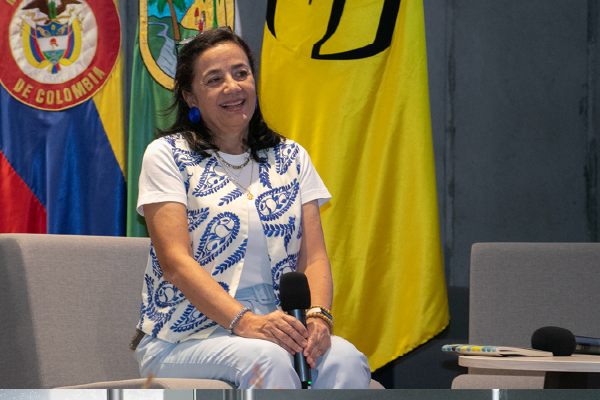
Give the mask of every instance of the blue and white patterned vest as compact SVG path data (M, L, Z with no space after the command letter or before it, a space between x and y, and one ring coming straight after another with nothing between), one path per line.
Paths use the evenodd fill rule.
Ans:
M246 196L226 174L214 170L218 163L216 157L204 158L191 150L181 134L161 138L169 143L186 187L188 223L194 258L231 296L235 296L243 268L248 234L248 201ZM296 270L301 240L302 202L299 187L300 165L297 156L300 145L288 140L274 148L259 152L262 161L259 165L260 184L252 187L256 205L267 241L273 286L279 306L279 283L282 273ZM164 279L152 245L144 279L141 312L138 328L146 333L169 342L181 342L192 338L197 339L207 338L217 325L194 307L174 285Z

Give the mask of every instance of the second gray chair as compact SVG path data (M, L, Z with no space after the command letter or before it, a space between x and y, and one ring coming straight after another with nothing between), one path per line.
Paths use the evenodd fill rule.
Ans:
M531 347L531 336L536 329L545 326L563 327L580 336L600 337L600 320L598 310L600 297L600 243L479 243L473 245L471 255L470 288L469 342L473 344L522 347ZM452 388L511 389L543 388L544 372L485 370L470 368L468 374L455 378Z

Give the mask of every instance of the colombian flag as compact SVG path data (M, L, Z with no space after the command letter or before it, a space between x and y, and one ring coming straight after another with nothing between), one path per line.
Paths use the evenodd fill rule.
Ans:
M125 235L125 160L122 89L123 66L120 51L121 34L117 2L99 0L50 2L39 0L11 0L0 3L0 54L4 55L0 68L0 195L0 232L108 235Z
M316 168L333 196L331 201L321 209L324 232L334 278L333 312L335 320L334 333L350 341L369 358L370 367L375 370L427 341L447 326L449 316L440 240L428 90L424 21L422 0L331 1L269 0L261 61L260 102L267 122L284 135L297 141L307 149Z

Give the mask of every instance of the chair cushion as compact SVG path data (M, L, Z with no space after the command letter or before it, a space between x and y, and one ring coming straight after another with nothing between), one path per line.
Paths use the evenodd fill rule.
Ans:
M162 378L154 378L148 389L237 389L234 385L223 381L206 379L192 379ZM140 389L146 380L144 379L131 379L133 380L114 381L100 382L73 386L61 387L56 389Z
M216 380L200 379L176 379L154 378L151 384L148 388L151 389L237 389L234 385L230 383ZM137 389L141 388L146 379L133 379L133 380L102 382L74 386L62 387L56 389ZM369 389L385 389L380 383L374 380L371 380Z
M544 385L544 376L516 376L494 375L464 374L456 377L452 383L452 389L543 389Z
M25 388L47 388L81 384L87 382L140 378L139 369L128 346L139 316L143 275L149 251L149 239L145 238L20 234L0 234L0 320L11 322L0 324L0 334L3 344L0 349L0 387Z

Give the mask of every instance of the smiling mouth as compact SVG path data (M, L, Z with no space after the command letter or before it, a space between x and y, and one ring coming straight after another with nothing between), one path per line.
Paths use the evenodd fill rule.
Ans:
M225 109L234 110L242 107L244 104L246 100L240 100L234 102L221 104L219 105L220 107Z

